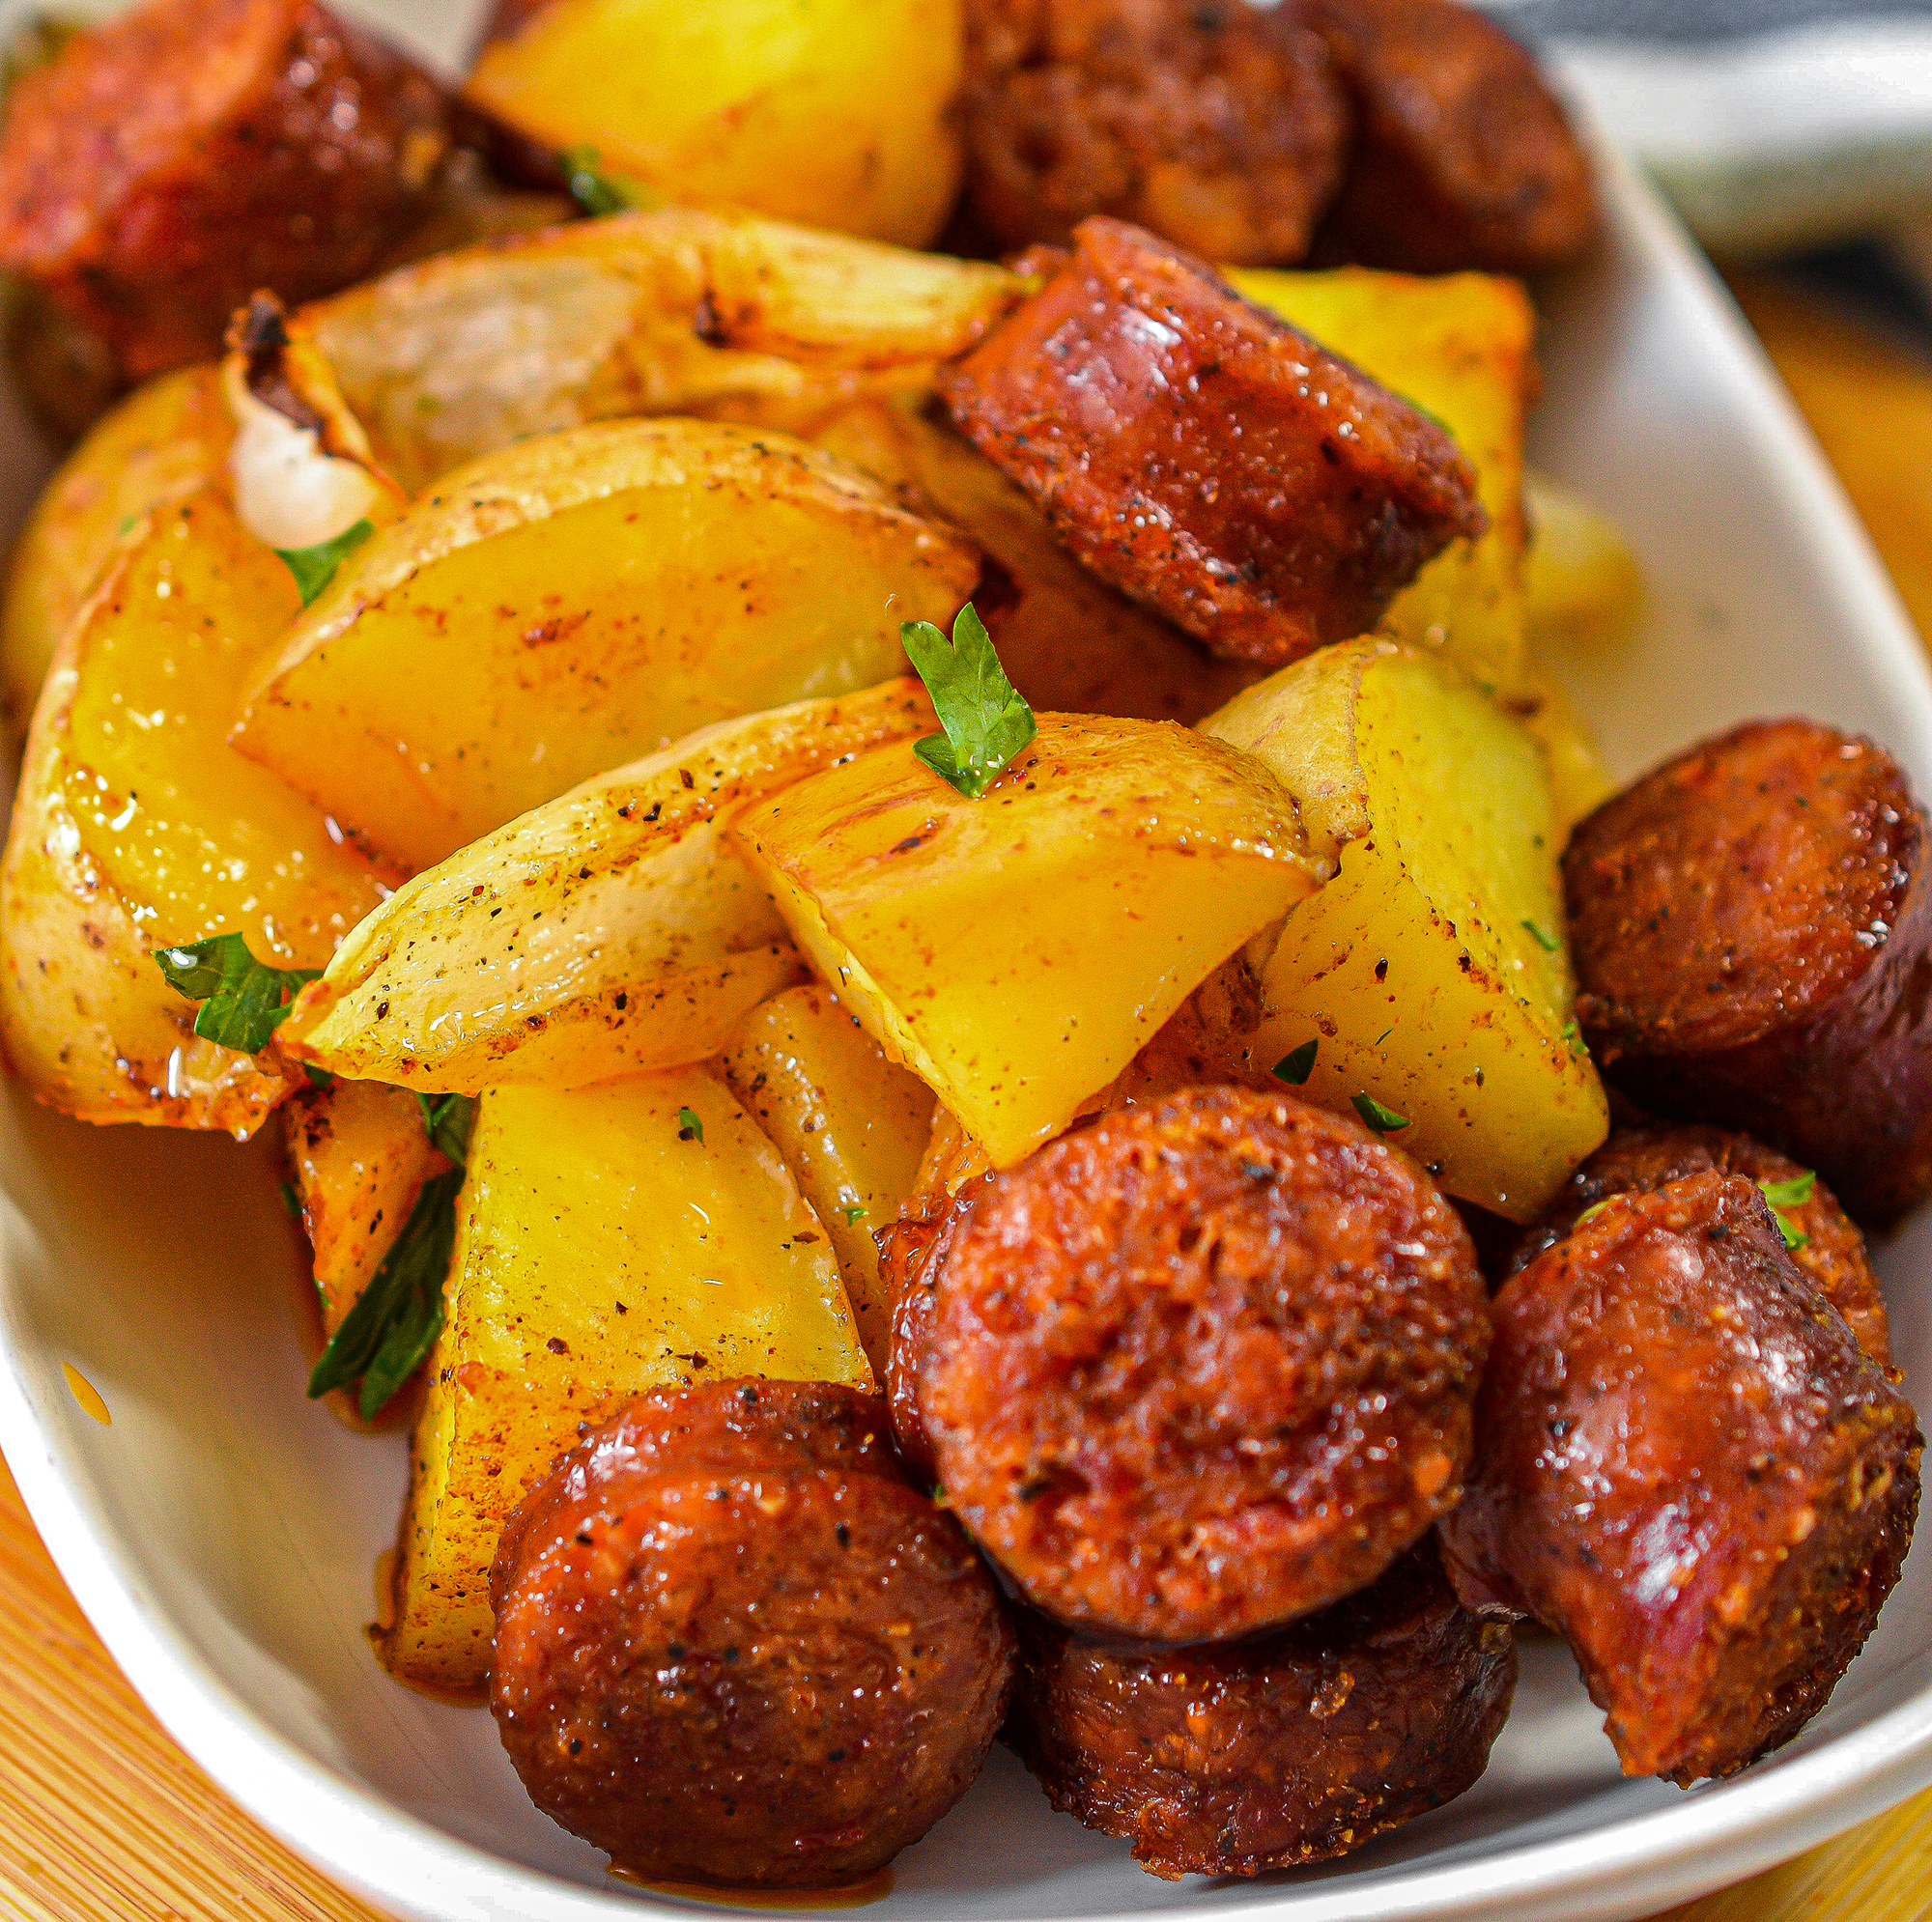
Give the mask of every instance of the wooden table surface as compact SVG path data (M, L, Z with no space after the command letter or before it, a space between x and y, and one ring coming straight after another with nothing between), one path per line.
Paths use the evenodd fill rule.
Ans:
M140 1703L80 1614L38 1540L6 1469L0 1465L0 1919L43 1922L375 1922L377 1911L334 1887L260 1829L176 1748ZM1752 279L1738 290L1887 556L1921 632L1932 636L1932 363L1778 282ZM1932 1793L1785 1866L1674 1912L1669 1922L1932 1922Z

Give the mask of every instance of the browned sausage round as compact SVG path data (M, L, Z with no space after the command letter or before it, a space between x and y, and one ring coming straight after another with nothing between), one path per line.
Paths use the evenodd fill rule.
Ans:
M1081 1640L1028 1610L1019 1618L1020 1653L1009 1736L1056 1806L1104 1833L1132 1839L1134 1856L1155 1875L1251 1875L1340 1855L1462 1794L1480 1776L1508 1710L1518 1668L1511 1629L1483 1622L1459 1605L1428 1540L1368 1590L1292 1626L1257 1640L1163 1651Z
M1657 1112L1740 1127L1819 1171L1856 1220L1885 1224L1932 1186L1932 909L1923 818L1896 763L1872 743L1803 720L1752 722L1679 755L1605 804L1577 827L1563 863L1580 1021L1601 1067L1634 1098Z
M1912 1409L1785 1251L1762 1193L1747 1179L1711 1169L1647 1193L1622 1193L1506 1283L1493 1303L1496 1337L1478 1409L1476 1458L1465 1499L1439 1530L1458 1590L1471 1607L1527 1613L1566 1637L1628 1773L1689 1781L1731 1773L1790 1738L1821 1706L1868 1633L1907 1553L1918 1498L1920 1440Z
M309 0L153 0L74 40L52 64L21 81L0 130L0 265L36 282L106 345L125 380L218 354L229 315L260 288L296 301L341 288L371 270L421 212L449 141L450 105L441 87L421 69Z
M1298 23L1259 12L1241 0L968 0L966 82L960 115L966 142L968 207L977 226L999 248L1067 240L1078 220L1097 212L1131 219L1209 259L1246 265L1298 262L1341 180L1350 118L1321 38Z
M963 433L1045 510L1057 537L1088 567L1223 654L1275 664L1372 628L1393 595L1450 540L1484 526L1472 470L1444 431L1387 389L1239 296L1204 263L1122 221L1094 217L1080 224L1071 256L1057 259L1042 289L941 378L940 390Z
M1322 34L1354 106L1358 130L1342 189L1317 242L1321 257L1425 273L1475 269L1527 274L1561 265L1588 248L1602 221L1590 161L1531 56L1483 14L1453 0L1301 0L1285 9Z
M1747 1136L1693 1123L1620 1128L1577 1170L1543 1222L1518 1234L1505 1270L1513 1274L1564 1237L1579 1217L1612 1196L1629 1191L1649 1192L1690 1173L1713 1168L1746 1176L1777 1201L1775 1212L1791 1230L1785 1237L1792 1259L1838 1309L1865 1351L1884 1367L1891 1365L1889 1324L1885 1301L1862 1236L1827 1187L1792 1161Z
M1450 1205L1414 1163L1357 1125L1281 1095L1214 1088L1099 1116L998 1176L967 1216L939 1271L931 1329L922 1358L918 1401L949 1503L1008 1576L1046 1614L1092 1631L1177 1643L1236 1637L1305 1615L1373 1581L1456 1500L1468 1455L1471 1410L1487 1342L1486 1296L1467 1237Z
M557 1464L511 1517L492 1570L497 1625L491 1700L504 1746L536 1805L630 1870L654 1879L817 1887L862 1879L929 1828L974 1779L1006 1710L1013 1642L993 1584L958 1526L905 1482L889 1446L886 1408L880 1397L831 1384L736 1381L645 1395Z

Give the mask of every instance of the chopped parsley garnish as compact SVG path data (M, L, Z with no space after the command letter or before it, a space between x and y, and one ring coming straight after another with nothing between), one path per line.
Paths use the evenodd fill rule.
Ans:
M296 991L320 975L321 970L278 969L255 960L241 933L229 933L187 946L153 950L153 956L171 986L185 998L202 1003L192 1029L196 1035L251 1056L264 1049L286 1015Z
M371 538L376 531L372 523L366 517L356 522L330 540L303 549L274 551L294 577L303 608L307 608L327 587L346 556Z
M456 1201L465 1174L459 1166L434 1177L423 1185L404 1229L315 1365L306 1389L311 1399L359 1379L358 1408L364 1421L373 1420L402 1387L432 1348L444 1320L443 1287L454 1244Z
M602 167L597 148L580 145L565 151L558 156L566 175L567 190L586 214L595 217L630 211L645 210L662 204L663 196L643 183Z
M945 734L924 737L914 744L917 756L967 799L978 799L1010 761L1034 740L1037 728L1033 712L1009 680L982 622L970 603L958 611L951 640L929 621L901 623L901 644L931 697Z
M1403 1130L1410 1125L1409 1119L1388 1108L1368 1093L1361 1092L1352 1097L1352 1105L1364 1124L1378 1135L1385 1135Z
M1319 1046L1319 1037L1312 1037L1282 1058L1273 1067L1272 1074L1278 1079L1290 1085L1298 1087L1306 1084L1316 1062Z
M285 1210L292 1220L300 1221L302 1217L302 1206L295 1185L287 1181L283 1181L278 1184L278 1192Z
M308 1062L301 1063L304 1074L311 1086L318 1088L326 1088L331 1085L335 1079L334 1073Z
M1558 938L1537 921L1525 918L1520 924L1546 952L1555 953L1561 946Z
M868 1208L863 1204L842 1204L841 1210L849 1226L868 1217Z
M416 1098L425 1129L433 1145L452 1161L461 1166L467 1163L467 1151L475 1116L475 1099L457 1092L435 1097L417 1092Z
M1795 1251L1808 1245L1809 1235L1799 1229L1784 1211L1805 1205L1811 1201L1817 1178L1814 1171L1805 1171L1783 1181L1761 1179L1757 1183L1769 1203L1786 1248Z
M1572 1224L1573 1229L1579 1227L1604 1210L1615 1197L1606 1197L1580 1212Z
M1574 1018L1565 1023L1560 1032L1560 1037L1568 1048L1573 1057L1587 1059L1589 1051L1587 1045L1582 1038L1578 1022Z
M683 1141L696 1140L700 1145L704 1143L703 1125L701 1119L694 1110L688 1107L681 1107L678 1111L678 1140Z

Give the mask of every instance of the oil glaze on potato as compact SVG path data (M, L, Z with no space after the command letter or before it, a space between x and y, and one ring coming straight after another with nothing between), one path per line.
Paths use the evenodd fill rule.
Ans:
M918 682L904 678L867 692L721 722L541 806L408 883L351 934L321 981L304 988L279 1032L284 1051L334 1073L434 1091L473 1092L511 1080L565 1087L705 1059L726 1043L750 1008L795 978L803 967L780 918L722 831L735 809L841 756L931 728L932 709Z
M1564 946L1555 834L1541 755L1525 734L1463 677L1430 655L1387 641L1368 640L1323 651L1246 692L1203 726L1267 762L1296 798L1317 848L1340 859L1337 876L1291 915L1263 971L1260 1027L1243 1044L1264 1068L1314 1039L1318 1054L1304 1094L1339 1110L1367 1095L1406 1121L1391 1138L1423 1162L1450 1193L1520 1222L1532 1218L1608 1130L1605 1098L1570 1016L1575 988Z
M774 898L800 946L891 1056L916 1071L1003 1168L1067 1125L1082 1102L1109 1083L1197 983L1232 951L1315 888L1322 873L1286 794L1254 760L1173 724L1046 714L1035 741L977 801L961 798L902 742L829 769L745 810L730 834Z
M951 110L964 61L958 0L512 0L497 10L496 30L479 54L468 85L471 99L518 129L556 148L590 147L611 169L641 178L683 200L731 205L882 240L922 246L934 240L952 209L963 168L959 135Z
M410 869L422 868L594 774L636 758L712 721L809 696L865 689L903 670L897 632L903 618L949 621L979 575L979 554L960 535L898 509L869 478L789 438L686 420L604 423L516 444L460 470L356 551L242 694L235 745L318 802L351 833Z
M61 647L39 702L0 877L0 1032L12 1067L38 1098L84 1119L253 1131L291 1085L276 1058L242 1056L191 1034L196 1008L169 987L151 956L153 948L239 930L264 962L321 968L344 934L382 898L377 875L340 844L318 809L224 744L238 684L295 613L298 597L284 564L242 530L220 493L209 488L135 523Z
M566 1092L540 1087L496 1088L483 1098L470 1143L446 1301L448 1320L428 1364L429 1392L416 1428L384 1660L404 1680L444 1690L474 1690L487 1676L493 1625L488 1577L501 1526L520 1498L580 1436L647 1388L746 1375L873 1385L830 1245L777 1151L714 1073L693 1066ZM679 1117L696 1116L702 1138Z

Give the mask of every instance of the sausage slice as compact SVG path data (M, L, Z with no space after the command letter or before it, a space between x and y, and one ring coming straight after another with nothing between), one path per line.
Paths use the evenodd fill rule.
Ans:
M982 1547L1036 1607L1082 1630L1179 1643L1241 1636L1313 1612L1373 1581L1456 1500L1469 1451L1471 1409L1487 1343L1486 1295L1467 1236L1450 1205L1417 1165L1357 1125L1281 1095L1213 1088L1102 1116L997 1176L973 1205L940 1265L918 1403L949 1503Z
M1792 1738L1820 1708L1868 1634L1908 1551L1918 1500L1921 1441L1912 1408L1786 1252L1764 1197L1751 1181L1711 1168L1649 1192L1622 1192L1514 1276L1494 1298L1495 1341L1478 1407L1475 1463L1463 1502L1439 1530L1452 1576L1465 1603L1486 1612L1532 1615L1569 1642L1628 1775L1661 1775L1681 1783L1732 1773Z
M1751 722L1684 752L1606 802L1577 828L1562 862L1580 1022L1600 1067L1634 1099L1656 1112L1745 1129L1822 1174L1855 1219L1871 1226L1890 1222L1932 1187L1932 887L1928 887L1925 820L1896 762L1870 742L1804 720Z
M559 1462L525 1500L503 1534L492 1574L497 1622L491 1702L504 1746L536 1805L633 1872L653 1879L820 1888L862 1879L925 1831L973 1781L1006 1711L1013 1641L993 1585L959 1527L906 1483L892 1453L883 1399L836 1384L736 1381L643 1396Z
M0 131L0 265L41 285L72 318L101 339L127 381L218 354L230 314L262 287L294 303L338 289L368 273L422 212L450 139L450 103L441 86L415 64L309 0L152 0L73 40L54 62L20 81Z
M1477 535L1485 524L1473 472L1443 429L1352 366L1240 297L1206 264L1118 219L1083 220L1070 255L1046 262L1046 285L940 379L940 391L961 431L1044 510L1058 539L1098 576L1154 608L1219 653L1273 665L1371 629L1396 592L1455 537Z
M1262 13L1240 0L970 0L966 10L967 77L962 100L969 212L976 227L999 249L1067 240L1079 220L1097 212L1134 221L1208 258L1243 265L1291 264L1305 257L1317 223L1340 184L1350 116L1321 38L1296 22Z
M1035 1613L1022 1613L1010 1738L1056 1806L1094 1829L1132 1840L1135 1856L1155 1876L1249 1876L1350 1853L1381 1833L1456 1797L1480 1778L1512 1697L1518 1665L1512 1631L1462 1609L1427 1540L1367 1590L1292 1626L1257 1640L1163 1651L1078 1639Z

